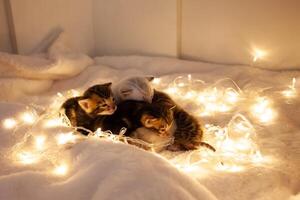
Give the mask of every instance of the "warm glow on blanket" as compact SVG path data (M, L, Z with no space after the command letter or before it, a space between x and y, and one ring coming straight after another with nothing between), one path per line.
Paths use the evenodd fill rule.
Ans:
M233 114L229 122L224 123L223 127L217 125L209 124L205 125L204 134L209 136L208 143L215 147L216 153L203 148L187 152L185 160L177 160L175 159L170 162L185 172L190 172L194 170L202 164L218 171L231 172L238 172L247 169L246 165L254 165L261 164L266 162L265 156L262 155L256 143L256 130L248 118L247 114L250 113L254 122L259 122L267 124L274 121L277 115L275 107L275 99L265 96L256 91L252 91L248 94L240 89L231 79L223 79L209 86L202 80L194 80L191 75L177 77L173 83L167 84L167 87L162 89L174 98L175 102L186 103L196 115L212 117L220 114L226 115ZM32 137L29 127L23 141L19 142L13 150L13 155L17 155L18 161L25 165L36 163L41 160L50 161L51 164L56 164L61 147L66 144L77 142L78 136L74 134L74 128L66 127L64 117L53 112L53 115L46 113L38 117L35 110L31 112L24 112L21 116L22 121L31 128L33 123L41 123L41 127L48 128L54 127L63 132L66 132L60 129L68 129L69 132L57 134L55 138L56 142L47 141L47 136L43 134ZM114 142L120 142L140 145L150 147L147 149L152 149L153 145L137 139L124 136L126 129L120 131L119 135L113 134L109 131L98 130L88 135L96 139L105 139ZM68 174L69 166L65 163L56 166L52 173L61 176ZM297 94L296 83L295 77L288 87L287 92L281 91L284 96L291 97ZM17 127L18 122L12 118L8 118L3 121L3 126L8 129ZM23 151L22 145L28 147L26 143L29 137L34 141L27 144L34 144L33 150ZM154 84L161 85L161 79L154 79ZM223 81L229 80L231 84L226 87ZM57 98L66 99L60 92ZM60 108L61 104L57 106L57 112ZM245 110L239 109L241 104ZM194 84L201 87L194 88ZM166 143L164 147L172 143ZM74 91L72 91L72 96L74 95Z

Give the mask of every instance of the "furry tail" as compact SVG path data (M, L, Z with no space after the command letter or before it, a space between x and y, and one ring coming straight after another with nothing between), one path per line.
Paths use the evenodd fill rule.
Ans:
M214 152L217 150L211 145L205 142L201 142L200 145L201 146L205 147L213 151Z

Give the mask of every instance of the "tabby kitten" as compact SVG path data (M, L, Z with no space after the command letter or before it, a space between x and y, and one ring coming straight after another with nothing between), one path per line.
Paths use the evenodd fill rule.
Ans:
M151 129L157 130L159 134L163 135L167 134L172 124L173 118L173 113L172 109L167 108L167 107L156 104L151 104L147 102L131 100L127 100L120 103L116 112L112 115L105 117L106 118L97 117L94 122L94 126L93 130L97 130L99 127L103 130L109 130L115 134L119 134L120 129L123 127L128 128L124 136L132 136L133 131L140 127L145 127Z
M152 101L153 104L157 104L163 107L171 108L174 107L173 112L173 116L176 127L173 133L174 140L174 144L171 145L167 148L170 150L192 150L196 149L200 146L204 146L214 151L215 151L214 147L202 141L203 132L200 125L195 117L194 117L181 108L166 94L160 91L154 90L154 95Z
M104 117L110 115L114 113L116 109L116 106L112 95L111 88L111 83L105 83L107 84L96 85L89 88L84 92L83 96L71 98L67 100L62 106L66 115L70 121L71 125L75 127L82 127L91 130L93 127L93 121L96 116ZM81 129L78 129L78 131L85 135L89 132Z

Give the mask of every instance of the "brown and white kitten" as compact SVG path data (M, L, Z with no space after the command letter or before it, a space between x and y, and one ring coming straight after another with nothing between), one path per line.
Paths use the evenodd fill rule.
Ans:
M116 106L114 100L111 89L111 83L107 83L105 84L95 85L87 89L82 96L71 98L67 100L62 106L66 115L70 121L71 125L75 127L82 127L91 130L93 127L93 121L96 116L105 116L113 114L116 110ZM88 132L78 128L78 131L87 136Z
M179 106L172 100L170 96L165 93L155 90L154 91L154 95L152 101L153 104L161 105L159 106L164 107L171 108L175 107L173 110L173 115L175 126L176 128L172 134L174 138L174 143L167 148L170 150L192 150L196 149L201 146L205 146L215 152L215 148L208 144L202 141L203 131L197 119L191 115Z

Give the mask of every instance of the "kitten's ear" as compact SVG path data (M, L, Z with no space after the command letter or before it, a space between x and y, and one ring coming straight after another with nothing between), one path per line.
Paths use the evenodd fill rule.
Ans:
M103 84L103 86L111 87L112 83L110 82L108 83Z
M134 89L126 88L122 88L120 91L121 94L126 97L127 96L131 94L133 90Z
M84 100L79 100L78 103L83 110L88 113L92 112L93 108L92 110L92 100L88 99L82 99Z
M155 77L153 76L149 76L145 77L149 82L153 81Z

